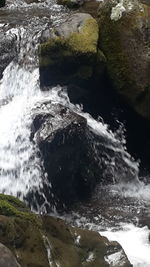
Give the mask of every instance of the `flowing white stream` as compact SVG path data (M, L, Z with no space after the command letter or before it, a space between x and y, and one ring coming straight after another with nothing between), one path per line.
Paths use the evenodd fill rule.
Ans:
M149 241L150 231L146 226L141 228L134 226L136 225L130 224L122 224L121 226L121 230L116 231L115 229L109 229L105 232L100 232L102 236L103 235L106 236L109 240L114 241L118 241L124 249L124 250L130 261L133 265L135 267L149 267L150 265L150 245Z
M4 26L9 34L15 34L18 42L18 58L9 64L3 73L3 77L0 83L0 123L1 127L0 134L0 193L8 194L20 197L22 200L29 192L40 191L43 186L43 176L46 181L46 178L37 146L30 141L31 127L35 107L37 103L47 100L67 106L72 110L85 117L90 128L94 133L111 142L106 142L105 146L115 152L114 155L119 156L134 176L138 177L138 165L127 152L124 146L124 142L117 139L116 135L108 129L107 125L101 122L94 120L88 113L83 113L81 107L71 104L65 90L59 86L53 88L47 92L41 92L39 84L39 74L37 53L37 49L41 32L47 26L48 18L38 19L38 21L35 17L31 20L29 28L20 26L12 29L7 29L8 25ZM118 226L101 231L101 226L94 226L95 229L105 235L111 240L116 240L121 244L134 267L150 267L150 249L149 236L150 232L147 227L140 228L132 224L121 223L118 229ZM141 182L136 186L131 186L130 182L128 185L119 184L113 186L112 190L123 193L125 198L132 196L149 205L150 203L150 185L145 185ZM46 4L40 1L37 8L45 9L47 4L48 13L53 10L52 19L60 8L52 1L47 0ZM12 1L8 0L8 9L12 10L18 7L32 8L32 4L28 5L22 0ZM125 171L121 165L120 173L116 172L116 165L119 159L114 157L110 160L108 167L112 171L113 175L123 175ZM60 13L56 21L62 17ZM33 6L37 7L34 2ZM107 160L104 164L108 164Z

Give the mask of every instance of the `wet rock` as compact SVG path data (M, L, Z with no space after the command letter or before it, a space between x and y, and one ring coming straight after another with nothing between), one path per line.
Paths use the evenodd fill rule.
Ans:
M89 81L93 76L93 80L97 75L100 79L101 72L102 74L104 67L105 58L102 52L97 48L98 44L99 31L97 21L93 19L91 15L83 13L78 13L71 16L68 20L58 27L55 28L51 34L51 38L40 46L40 80L42 85L59 84L57 83L66 84L71 83L81 86L89 83Z
M58 207L63 205L64 202L68 207L76 201L83 200L90 196L97 183L107 184L122 181L131 181L132 179L136 180L136 170L128 165L127 153L121 151L118 143L114 144L114 139L102 133L98 133L90 128L85 118L69 108L59 104L55 104L51 102L45 102L36 107L35 117L33 121L31 138L38 144L42 157L45 169L48 175L48 183L56 201L55 205ZM46 189L45 194L48 200L49 198L48 194Z
M143 4L147 4L146 5L150 6L150 1L148 0L141 0L139 1Z
M87 0L58 0L57 3L63 5L64 5L70 8L76 8L82 6L85 2Z
M111 1L107 0L100 4L99 12L100 38L100 47L103 51L107 59L108 71L113 82L115 88L119 93L138 113L146 118L150 119L150 53L149 49L150 39L150 7L142 4L135 0L131 1Z
M19 265L16 260L13 254L12 253L7 247L0 243L0 266L3 267L19 267Z
M61 267L62 266L67 267L65 266L72 267L80 266L95 267L105 267L109 266L120 267L130 267L132 266L128 260L123 250L120 245L116 242L111 242L106 238L101 236L97 233L93 231L85 230L81 229L77 227L71 227L65 224L63 220L58 219L50 217L44 217L43 220L44 228L46 229L47 235L51 249L52 256L54 256L55 262L59 263ZM120 259L116 260L115 254L120 255ZM64 243L66 244L64 247Z
M65 203L69 205L77 200L86 198L93 190L98 180L99 170L97 159L94 156L95 154L91 139L93 135L89 129L85 118L72 111L68 108L60 104L44 103L40 107L36 112L36 116L33 122L32 129L32 138L37 142L43 157L45 170L48 174L49 183L52 185L52 190L55 196L55 198L60 200L60 204Z
M37 3L44 2L44 0L26 0L24 1L28 4Z
M2 243L10 249L16 257L19 264L24 267L31 266L39 266L48 267L49 265L47 256L47 252L44 245L41 229L42 230L40 219L35 215L30 212L22 202L17 199L13 197L9 196L0 195L0 239Z
M5 6L6 2L5 0L1 0L0 3L0 8Z
M4 256L7 257L5 264L0 266L10 267L15 267L19 266L26 267L30 266L39 267L58 266L67 267L80 267L84 265L88 267L104 267L110 266L108 260L114 253L121 253L122 257L124 257L124 263L121 265L112 265L116 267L120 266L127 267L131 266L125 254L120 245L116 242L111 242L106 238L99 235L98 233L87 230L83 230L77 227L71 227L62 220L54 217L46 216L40 216L32 214L21 201L9 196L0 195L0 207L3 207L3 211L0 212L0 239L4 246L0 244L0 256L1 254L0 263L1 263ZM17 265L15 258L5 246L8 246L13 253L17 257L17 261L21 265ZM6 205L8 205L9 209L14 210L15 208L15 213L8 213ZM7 265L7 259L12 258L11 265Z
M2 78L2 74L4 70L7 66L15 57L17 53L16 44L16 39L17 39L15 34L8 34L0 32L0 79Z

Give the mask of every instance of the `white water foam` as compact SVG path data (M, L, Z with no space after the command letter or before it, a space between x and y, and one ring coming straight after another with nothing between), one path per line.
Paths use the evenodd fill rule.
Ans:
M133 266L136 267L149 267L150 265L150 244L149 239L150 231L147 226L140 228L132 224L122 224L121 226L121 230L109 229L108 230L104 232L100 232L101 235L106 236L109 240L113 241L117 241L120 243Z
M47 92L41 92L39 85L39 70L37 69L32 70L22 67L12 62L5 70L0 85L0 122L2 126L0 134L0 148L1 152L0 159L0 191L17 196L18 192L22 196L26 195L29 190L35 187L40 188L42 185L41 165L40 160L37 156L38 152L36 145L32 144L30 140L30 130L32 121L33 109L36 105L37 102L43 102L47 100L62 104L69 107L72 110L85 117L89 126L96 134L104 137L111 141L111 149L117 152L119 151L124 159L129 162L128 165L130 169L131 165L135 171L138 171L137 164L131 161L128 153L124 149L124 148L118 141L113 133L109 131L107 125L101 122L94 120L89 114L83 113L81 108L70 103L67 93L59 86Z
M138 166L129 155L113 133L108 128L106 124L96 121L88 114L83 113L81 107L71 104L67 95L59 86L50 90L49 92L41 92L39 86L39 70L33 66L35 62L35 54L38 43L38 38L40 35L39 28L40 24L33 21L33 27L28 28L31 33L29 36L26 30L19 29L19 32L13 32L20 38L18 38L20 49L19 62L21 66L13 62L5 69L3 77L0 83L0 123L1 127L0 136L0 192L4 192L22 198L31 190L37 189L39 192L43 185L42 180L43 170L41 160L38 156L38 148L30 140L30 132L32 120L33 109L37 103L48 100L68 106L74 111L85 117L87 120L88 125L95 134L106 137L111 140L111 144L114 143L111 147L112 150L120 152L123 158L127 163L129 167L133 168L138 174ZM149 232L147 228L143 228L141 233L140 228L132 227L132 229L117 231L121 235L120 242L126 251L131 260L135 262L135 267L146 267L149 265L143 265L148 263L146 245L149 249L147 238ZM129 234L129 233L138 238L138 241L132 242L138 244L137 249L142 251L143 256L139 259L139 253L130 253L127 247L127 250L121 240L125 240L124 233ZM24 7L24 1L22 0L13 1L9 0L8 3L10 9L19 5ZM21 62L25 54L27 57L25 62ZM59 7L54 5L53 8L59 11ZM135 229L139 230L139 235L134 232ZM34 45L32 48L31 44L34 40ZM107 233L112 232L110 228ZM34 30L34 35L32 34L32 30ZM114 239L118 239L115 235ZM43 28L43 23L40 27Z
M135 199L147 204L150 204L150 184L144 184L144 182L140 182L136 184L131 182L132 183L120 183L113 185L112 186L112 190L117 194L119 193L122 197L129 198L135 198Z
M28 112L34 102L34 96L36 89L38 85L37 83L39 75L37 69L31 73L24 70L18 66L11 63L8 68L5 70L3 79L2 79L0 87L0 99L2 104L0 108L0 121L1 125L0 138L0 188L1 192L5 192L9 194L17 195L18 192L22 191L25 195L29 189L29 187L37 185L37 176L39 176L40 168L39 160L34 156L35 152L34 146L30 144L29 140L30 138L30 133L29 126L31 122L31 119ZM29 159L34 158L34 161Z

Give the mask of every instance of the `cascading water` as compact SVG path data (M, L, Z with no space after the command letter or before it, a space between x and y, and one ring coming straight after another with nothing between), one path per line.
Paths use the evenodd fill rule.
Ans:
M44 204L50 204L43 194L43 176L46 183L47 181L47 176L44 171L37 145L30 141L32 119L35 111L34 107L39 103L49 100L55 103L60 103L68 107L75 112L86 118L88 126L95 134L102 137L103 145L107 152L112 150L114 156L107 154L103 162L107 167L104 174L106 178L110 173L114 177L114 181L130 180L128 174L135 178L132 184L128 182L127 184L120 183L108 186L101 186L97 189L96 193L91 202L71 214L71 219L65 214L65 218L72 221L74 220L78 225L99 231L110 238L119 241L135 267L146 267L150 266L150 260L147 254L150 247L148 240L149 229L145 227L141 228L135 225L139 220L139 215L144 212L146 214L150 204L149 187L138 181L138 165L127 152L124 144L124 140L119 140L114 133L109 130L107 125L101 122L94 120L89 114L83 113L81 107L71 104L65 90L59 86L52 88L47 92L40 91L39 79L38 58L37 53L41 32L53 23L58 23L60 19L63 19L64 11L60 11L60 7L56 6L54 1L41 1L37 4L26 4L23 0L13 1L9 0L7 8L3 9L5 14L0 22L0 30L5 31L6 35L14 35L16 39L16 43L17 57L8 65L3 74L3 78L0 82L0 122L1 126L0 137L0 192L13 195L23 199L30 193L36 198L33 192L40 191L44 200L41 208L37 203L36 208L39 212L44 211ZM12 26L6 19L8 12L18 15L13 19ZM99 150L99 145L96 140L92 140L95 150ZM135 251L128 243L130 235L133 240L132 246L135 246ZM140 258L138 251L142 249L143 253ZM146 192L144 200L143 198L143 192Z

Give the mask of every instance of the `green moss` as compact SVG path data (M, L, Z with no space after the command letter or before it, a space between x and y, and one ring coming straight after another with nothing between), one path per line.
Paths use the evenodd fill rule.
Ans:
M88 82L93 76L95 67L99 59L101 60L99 56L98 50L98 46L99 30L96 20L91 17L90 19L86 19L84 23L79 32L70 33L68 36L69 37L57 36L54 38L50 39L45 43L41 44L39 53L40 55L40 70L41 68L44 74L44 70L49 76L50 83L56 80L57 84L59 82L65 84L71 83L76 85L85 86Z
M26 205L21 201L15 197L7 195L1 194L0 195L0 201L3 200L4 200L10 203L16 207L21 208L26 208Z
M9 216L13 216L21 218L25 220L27 220L31 221L36 224L40 225L40 222L38 220L36 215L32 213L26 208L25 204L16 198L14 197L0 194L0 215Z
M135 103L134 102L139 93L139 92L135 90L135 82L134 78L132 74L133 72L131 66L131 59L129 56L128 51L125 47L124 33L128 32L128 27L132 31L136 30L136 20L139 15L140 17L142 13L138 11L134 11L132 15L127 15L123 17L117 21L111 21L110 16L111 11L106 8L104 12L100 10L99 24L103 26L101 28L100 43L100 47L104 53L106 57L107 61L107 66L109 74L113 81L115 87L121 95L122 94L125 98L127 98L131 103Z
M10 204L5 200L0 200L0 213L1 215L10 216L14 216L18 215L18 211L15 207Z
M72 33L68 38L58 37L51 39L47 42L43 44L41 44L40 49L40 65L42 66L53 65L58 62L61 63L64 58L74 57L79 56L84 54L87 57L91 57L94 53L94 56L97 52L98 33L99 31L97 22L93 19L88 19L82 29L80 33Z
M81 32L79 33L75 33L71 34L67 40L66 40L68 45L71 49L72 50L77 53L97 53L97 45L99 33L98 25L95 19L88 19L83 27Z

